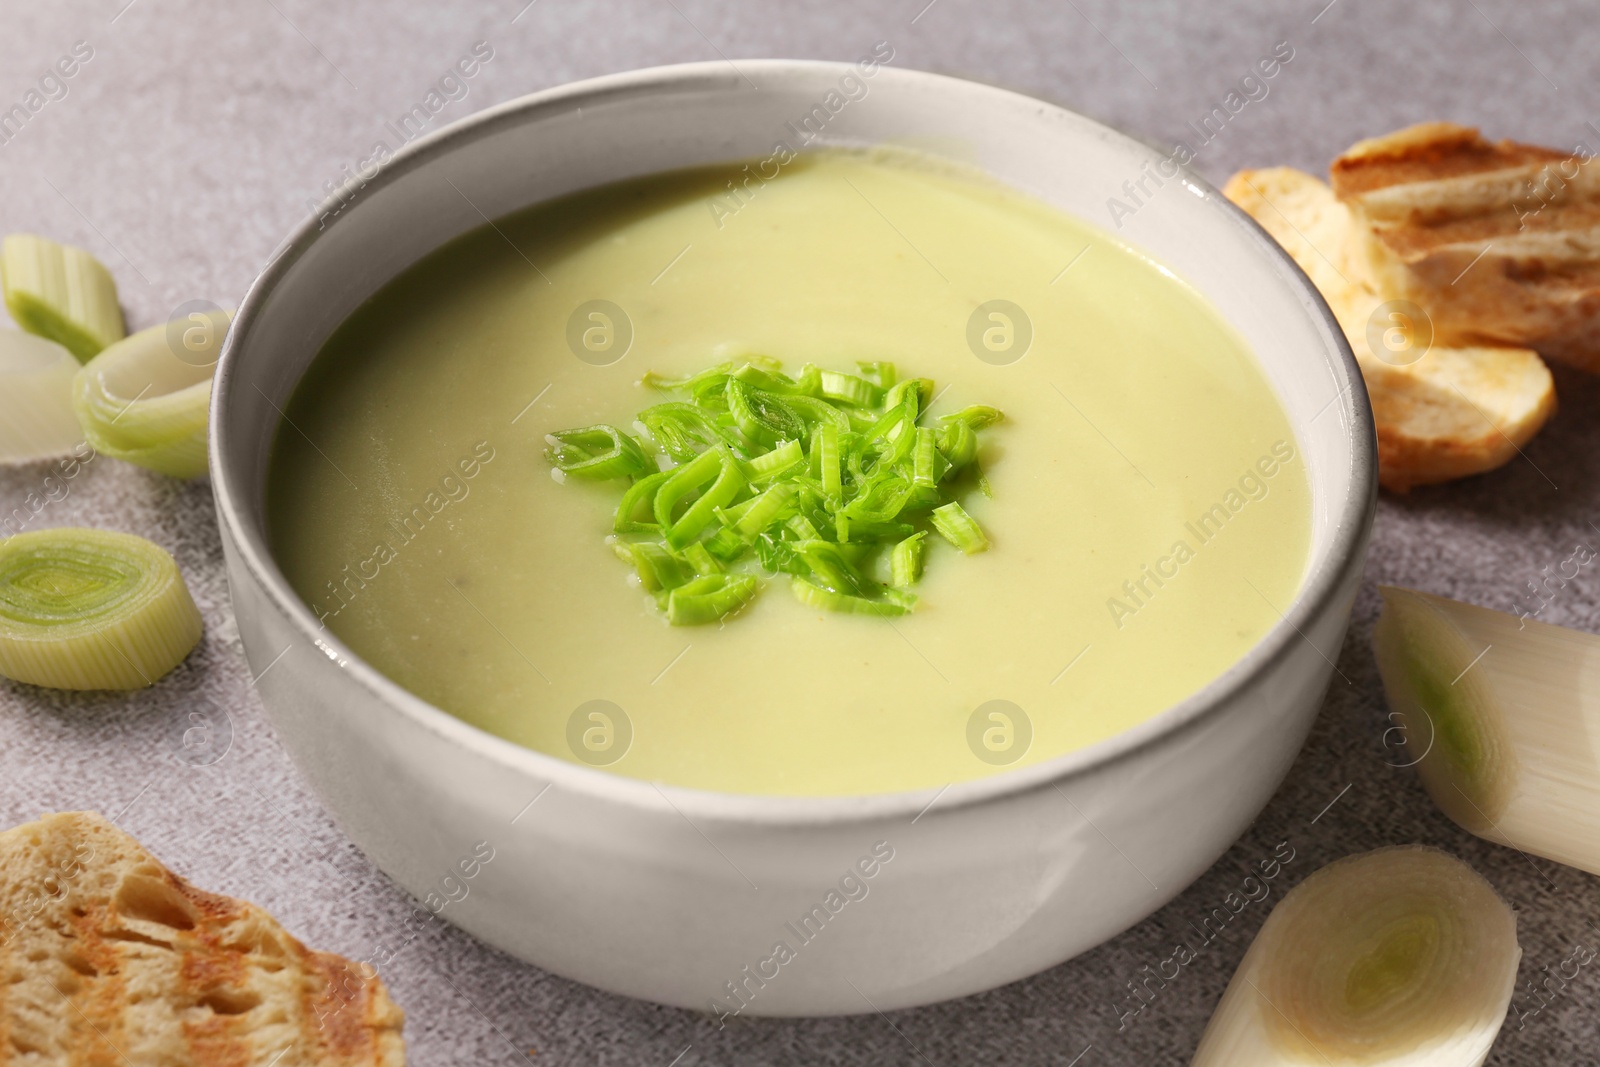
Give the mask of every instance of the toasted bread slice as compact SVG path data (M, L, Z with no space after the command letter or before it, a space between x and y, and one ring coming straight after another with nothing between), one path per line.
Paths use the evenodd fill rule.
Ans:
M1438 338L1446 343L1524 345L1587 370L1600 372L1600 166L1586 149L1569 152L1506 141L1490 143L1475 129L1446 123L1426 123L1356 144L1332 164L1331 178L1335 195L1351 208L1365 238L1361 245L1381 290L1411 300L1429 312Z
M165 868L136 841L96 813L53 814L0 835L0 1063L26 1065L136 1065L146 1067L210 1067L221 1064L284 1067L399 1067L404 1064L403 1017L375 975L364 978L342 957L307 950L264 911L249 903L199 890Z
M1323 294L1354 350L1369 392L1377 428L1381 484L1395 492L1484 472L1505 464L1554 412L1555 396L1550 372L1535 352L1524 348L1431 346L1415 362L1403 363L1377 355L1369 341L1369 327L1388 297L1373 281L1352 231L1351 212L1335 198L1330 187L1311 175L1287 167L1238 172L1225 186L1224 193L1259 222L1287 250Z

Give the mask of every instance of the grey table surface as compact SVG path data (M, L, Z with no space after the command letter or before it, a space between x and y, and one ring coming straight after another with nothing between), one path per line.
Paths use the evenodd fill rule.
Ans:
M1318 172L1351 141L1424 119L1453 119L1528 141L1600 147L1599 26L1593 4L1486 0L1410 3L1349 0L1179 2L910 0L882 5L830 0L719 5L703 0L401 2L282 0L74 0L41 4L4 0L0 22L0 111L26 99L59 58L84 41L93 54L0 149L0 232L37 231L90 248L116 272L132 327L154 324L190 298L235 304L265 260L314 199L479 40L494 54L438 121L573 79L671 62L777 56L853 59L888 40L896 63L1000 84L1077 109L1156 143L1171 144L1280 40L1292 44L1295 59L1193 164L1216 182L1240 166L1291 164ZM1561 414L1510 466L1487 476L1382 501L1361 596L1326 702L1305 751L1253 829L1198 882L1150 919L1076 960L985 995L885 1016L806 1020L744 1019L720 1032L708 1017L599 993L513 960L442 923L405 947L383 975L405 1012L413 1063L670 1064L1139 1064L1185 1062L1268 906L1254 904L1120 1032L1125 983L1168 955L1188 922L1211 909L1281 840L1297 849L1292 880L1337 857L1389 843L1432 842L1468 859L1516 906L1524 955L1519 982L1539 982L1577 947L1600 944L1600 893L1590 876L1473 839L1443 818L1385 743L1386 713L1368 645L1380 582L1402 583L1508 610L1525 605L1525 585L1600 536L1600 382L1557 370ZM147 535L174 552L206 616L207 634L191 660L153 689L130 697L71 697L0 684L0 824L13 825L52 810L100 809L198 884L258 901L309 944L359 958L390 937L413 906L345 837L307 788L266 722L231 622L211 491L101 459L56 489L33 525L102 525ZM1596 978L1587 970L1552 996L1520 991L1491 1064L1596 1063ZM233 725L231 748L218 763L194 768L176 759L189 708L222 706ZM1600 631L1600 578L1587 571L1566 585L1541 618ZM42 466L0 472L5 514L46 492Z

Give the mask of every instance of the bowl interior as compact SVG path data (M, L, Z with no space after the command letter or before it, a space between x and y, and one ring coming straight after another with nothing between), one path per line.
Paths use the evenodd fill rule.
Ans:
M292 593L267 549L264 514L269 449L287 399L332 330L381 286L448 239L530 204L601 183L674 168L772 155L827 144L901 144L978 167L1001 181L1114 233L1144 251L1209 299L1252 348L1297 433L1311 483L1313 543L1296 602L1274 606L1286 618L1241 661L1200 693L1124 736L1027 770L1107 757L1196 714L1277 653L1325 598L1361 544L1375 486L1371 420L1355 363L1319 297L1277 246L1214 191L1183 174L1166 175L1151 149L1081 116L1002 90L920 72L814 62L768 61L688 65L607 77L504 104L419 141L374 173L359 176L292 237L249 294L227 342L213 403L213 467L220 509L244 560L310 639L359 664Z

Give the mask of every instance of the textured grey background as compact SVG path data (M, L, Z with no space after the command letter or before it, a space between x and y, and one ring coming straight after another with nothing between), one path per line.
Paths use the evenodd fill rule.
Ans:
M853 59L882 39L895 45L895 62L1000 84L1062 103L1157 142L1170 143L1279 40L1292 42L1296 58L1195 162L1214 181L1240 166L1288 163L1318 171L1350 141L1430 117L1480 124L1492 135L1600 148L1594 63L1600 32L1592 5L1475 0L1448 3L1180 2L911 0L873 5L842 0L718 5L705 0L410 2L123 0L38 4L4 0L0 22L0 109L9 108L79 39L95 56L0 154L0 231L37 230L92 249L117 273L132 327L160 321L182 301L203 296L231 306L325 181L366 155L383 130L480 38L496 55L440 120L576 78L662 63L769 55ZM1450 848L1480 869L1519 910L1524 980L1538 981L1578 944L1600 945L1600 896L1591 877L1472 839L1435 812L1412 772L1386 767L1385 712L1368 648L1378 581L1403 583L1505 609L1580 542L1600 547L1600 383L1558 371L1561 413L1519 460L1492 475L1383 502L1356 618L1312 741L1258 824L1205 877L1152 919L1069 964L985 995L892 1016L800 1021L743 1020L719 1034L706 1017L600 994L514 962L442 923L407 946L384 974L405 1011L413 1063L668 1064L1140 1064L1184 1062L1267 907L1253 904L1121 1034L1116 1029L1124 982L1168 955L1186 923L1211 909L1280 840L1298 849L1281 887L1346 852L1418 840ZM264 720L230 621L209 485L183 485L101 458L70 483L34 525L102 525L147 535L175 552L208 619L202 649L154 690L136 696L71 698L0 684L0 823L11 825L50 810L96 808L112 816L197 884L259 901L310 944L360 958L393 938L412 905L342 836L291 766ZM1496 1064L1595 1063L1596 979L1585 971L1548 1005L1523 993L1490 1061ZM226 707L236 734L221 762L196 769L175 760L190 707ZM1600 630L1600 579L1586 570L1542 612L1548 621ZM0 472L0 502L8 512L43 487L43 468Z

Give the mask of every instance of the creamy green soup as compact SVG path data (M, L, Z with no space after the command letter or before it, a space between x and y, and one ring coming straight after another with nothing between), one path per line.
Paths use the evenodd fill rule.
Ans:
M1160 265L1101 231L982 178L895 153L805 155L760 182L739 164L634 179L542 205L462 236L406 271L365 304L330 338L293 398L275 447L268 497L275 554L292 584L330 630L396 682L471 724L536 750L637 778L728 792L804 795L864 794L940 786L1055 757L1128 729L1204 686L1264 635L1299 590L1310 540L1309 486L1293 432L1249 350L1199 295ZM985 430L979 460L991 491L962 498L991 543L977 556L934 542L913 613L889 620L807 609L776 579L736 619L719 626L671 627L607 544L619 485L552 480L543 452L547 433L601 422L628 428L638 410L667 398L638 384L646 370L677 376L750 353L845 370L875 360L938 383L931 417L981 402L1004 410L1006 421Z

